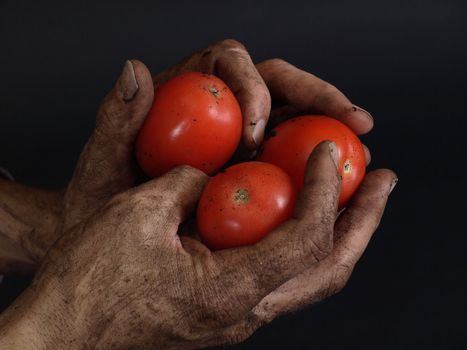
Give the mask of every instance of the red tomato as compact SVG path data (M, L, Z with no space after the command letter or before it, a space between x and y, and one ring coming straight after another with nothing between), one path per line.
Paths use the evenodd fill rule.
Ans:
M242 125L242 116L239 104L231 91L225 83L215 76L196 72L189 72L175 77L163 84L155 91L154 102L136 140L136 154L139 164L148 176L156 177L161 175L178 165L189 165L199 169L208 174L214 173L224 165L234 153L240 141Z
M247 162L233 165L211 179L202 193L197 210L197 224L201 240L211 249L216 250L253 244L261 239L282 222L291 217L296 200L297 192L295 185L288 175L280 168L271 164L260 162Z
M284 169L292 178L299 189L303 187L306 162L314 147L324 140L335 141L339 154L338 170L342 177L342 186L339 201L339 208L343 208L359 186L365 175L366 162L363 147L359 139L350 128L332 117L318 116L301 116L285 121L272 130L271 135L265 140L257 158L260 161L272 163Z

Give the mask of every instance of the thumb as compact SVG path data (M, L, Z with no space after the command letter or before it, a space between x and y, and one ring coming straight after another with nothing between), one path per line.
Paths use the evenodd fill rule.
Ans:
M127 60L124 65L122 72L116 83L114 88L104 99L99 108L96 120L96 128L94 133L109 139L109 141L116 137L119 144L123 143L131 146L153 102L154 90L151 74L145 65L141 62L137 60Z
M137 134L153 102L154 91L151 74L144 64L137 60L125 61L124 68L113 89L104 99L99 108L96 120L96 128L84 148L72 178L67 189L64 203L66 216L63 223L65 229L75 224L88 216L114 195L129 188L133 185L136 174L133 162L133 144Z

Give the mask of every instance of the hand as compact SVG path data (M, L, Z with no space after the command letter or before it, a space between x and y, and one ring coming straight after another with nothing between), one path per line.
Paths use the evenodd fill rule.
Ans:
M104 99L97 113L96 128L83 150L72 178L66 189L62 191L45 191L31 188L15 183L0 180L0 238L0 273L33 272L49 248L60 236L63 231L87 218L110 199L115 194L133 186L137 170L133 155L133 141L153 101L153 85L150 73L140 61L126 61L123 71L114 88Z
M254 149L262 142L265 127L270 118L271 104L270 89L276 101L285 101L286 105L272 111L271 124L277 123L279 116L290 116L292 112L321 112L338 118L359 133L369 131L373 125L366 113L356 109L337 89L308 73L301 71L278 59L265 61L255 67L245 47L235 40L224 40L196 53L181 63L151 78L148 69L138 60L127 61L114 89L107 95L99 108L95 130L85 146L70 183L64 191L42 191L11 183L0 185L0 196L5 205L0 208L0 216L8 218L0 226L0 235L6 239L0 242L0 251L18 252L12 257L0 255L0 272L15 271L16 261L20 261L22 269L33 270L49 248L62 232L84 220L101 207L115 194L133 187L138 169L133 156L133 142L152 103L154 88L170 78L183 72L195 70L218 75L230 86L239 101L244 118L243 142L237 153L235 161L247 158L252 154L245 149ZM367 163L370 159L370 154L366 148Z
M42 191L11 183L0 183L0 196L4 204L0 209L0 217L8 218L0 224L0 243L0 252L16 252L13 257L4 254L0 256L0 273L18 271L19 266L17 262L21 262L21 270L32 271L49 248L62 232L84 220L109 200L113 195L131 188L135 183L137 168L133 154L133 144L137 133L153 101L154 88L173 76L188 70L198 70L219 75L235 93L239 100L244 117L244 143L251 148L257 147L253 136L258 134L261 140L264 126L255 135L254 128L256 121L268 115L270 110L270 101L269 92L247 53L240 44L232 40L227 40L210 46L206 49L193 55L183 63L155 76L153 81L147 68L137 60L127 61L121 75L114 88L102 102L97 115L96 128L83 150L71 180L65 191ZM25 201L24 197L32 200Z
M387 184L391 179L391 191L398 179L386 170L377 170L368 174L349 206L339 217L334 226L334 247L327 257L285 283L262 299L248 314L243 320L225 329L219 338L228 339L240 337L246 338L260 326L283 314L290 312L319 301L340 291L345 285L378 225L385 207ZM268 130L285 120L301 114L323 114L333 117L347 125L358 135L368 133L372 128L374 123L373 118L368 112L354 105L334 86L307 72L303 71L280 59L271 59L257 64L256 67L266 84L272 96L274 106L268 120ZM367 166L371 160L371 154L364 144Z
M300 114L310 113L323 114L333 117L347 125L358 135L368 133L373 128L374 120L370 113L359 107L351 103L349 99L340 91L336 87L312 74L302 70L281 59L272 59L261 62L255 66L264 80L273 98L273 105L277 105L272 111L269 124L272 127L284 120Z
M349 99L340 91L336 87L312 74L302 70L281 59L270 59L257 64L256 67L266 84L273 98L272 104L276 106L272 111L269 118L268 129L271 129L281 122L296 116L306 114L323 114L335 118L348 126L358 135L368 133L373 128L374 120L370 113L363 109L351 103ZM371 155L368 148L363 144L365 152L367 165L371 162Z
M369 174L354 200L345 212L337 218L337 205L340 187L340 178L336 170L337 150L332 142L322 142L311 154L307 167L304 188L300 194L292 219L284 223L255 245L241 248L212 252L197 240L177 234L178 226L191 215L208 177L199 171L188 167L179 167L163 176L116 196L90 218L69 230L49 252L31 287L0 318L0 348L24 348L24 344L35 344L37 348L150 349L190 349L242 341L261 324L273 318L277 312L296 307L297 301L288 290L305 274L314 283L305 288L310 294L299 303L307 303L335 291L345 278L340 274L349 272L379 222L395 176L390 170L379 170ZM305 292L299 283L299 293Z
M237 151L233 163L250 158L254 155L254 150L262 143L266 126L269 130L280 122L300 114L311 113L320 113L336 118L348 126L358 135L366 133L372 129L374 121L370 113L351 103L345 95L332 85L307 72L303 71L280 59L270 59L260 63L255 66L246 48L239 42L231 39L227 39L201 50L175 66L155 76L154 81L156 87L176 75L189 71L201 71L205 73L215 74L224 80L234 93L241 106L244 119L243 134L243 142ZM369 149L365 146L367 165L371 159ZM276 107L271 110L271 104Z

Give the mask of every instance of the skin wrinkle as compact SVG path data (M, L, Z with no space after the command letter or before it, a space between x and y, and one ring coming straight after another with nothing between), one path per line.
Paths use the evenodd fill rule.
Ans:
M2 248L0 249L7 251L18 251L18 257L22 260L28 256L29 264L21 264L19 272L24 273L34 270L34 265L53 241L51 235L47 232L56 225L55 224L58 208L55 202L62 194L58 191L48 191L32 189L27 187L10 181L0 180L0 235L8 239L1 240ZM17 263L14 254L10 256L4 256L0 259L4 268L0 272L4 274L14 272L14 267ZM9 264L6 259L12 259L12 265Z

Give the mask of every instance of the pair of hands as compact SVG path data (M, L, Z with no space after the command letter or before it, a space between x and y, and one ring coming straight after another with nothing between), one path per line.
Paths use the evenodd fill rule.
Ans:
M153 77L140 61L128 61L113 91L106 96L99 108L95 130L85 147L69 185L63 193L44 193L32 195L35 212L40 212L47 224L39 224L39 218L9 229L9 237L22 247L31 267L42 259L41 267L30 287L0 318L1 344L13 348L33 343L39 348L194 348L240 342L260 326L281 314L322 299L342 288L380 221L389 194L395 183L395 174L388 170L377 170L369 173L348 208L338 216L337 209L340 181L335 164L336 149L333 143L326 142L319 145L310 157L307 168L306 183L295 209L294 217L254 246L211 252L196 239L178 233L180 224L188 219L208 177L199 171L188 167L180 167L159 178L134 188L137 171L133 155L133 141L152 103L154 88L173 76L186 71L197 70L218 75L229 85L239 101L244 118L243 143L246 149L253 150L261 143L266 125L300 113L323 113L339 119L359 134L370 131L374 123L368 113L356 107L335 87L281 60L268 60L255 66L244 47L236 41L226 40L197 53L178 65ZM277 108L271 110L271 97ZM15 185L25 193L28 189Z

